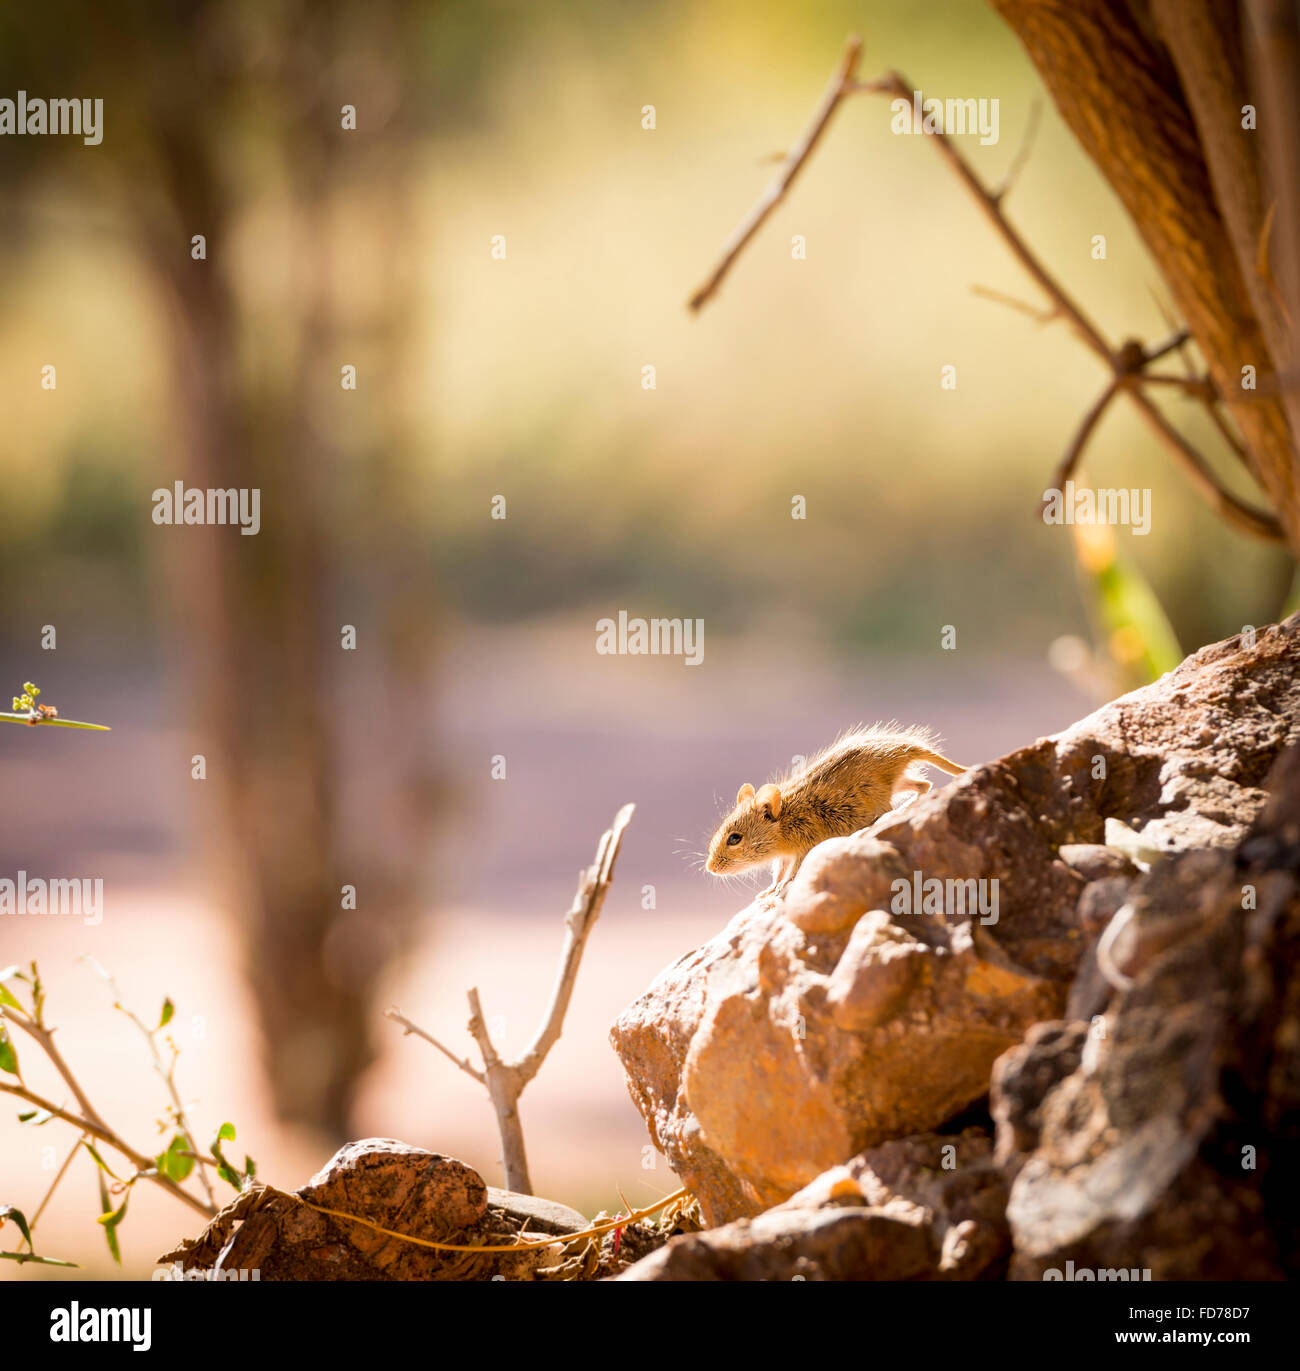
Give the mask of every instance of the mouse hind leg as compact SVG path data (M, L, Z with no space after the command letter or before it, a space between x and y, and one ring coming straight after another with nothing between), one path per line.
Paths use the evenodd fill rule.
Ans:
M926 778L915 776L904 776L895 786L892 793L891 799L896 802L901 800L901 804L911 804L929 792L933 784ZM896 803L896 807L901 807Z

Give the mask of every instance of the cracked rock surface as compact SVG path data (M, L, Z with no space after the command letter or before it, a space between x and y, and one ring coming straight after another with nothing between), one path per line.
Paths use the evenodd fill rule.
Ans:
M1293 956L1275 894L1267 929L1244 917L1235 881L1252 841L1287 850L1275 804L1267 831L1260 827L1270 769L1300 737L1300 615L1281 624L1204 648L1154 684L1117 699L1064 731L972 770L944 790L880 819L870 830L814 848L780 906L744 908L715 938L669 967L618 1018L610 1034L653 1142L699 1199L707 1223L717 1226L772 1210L833 1169L895 1141L930 1133L988 1094L993 1070L999 1160L1010 1182L1011 1272L1033 1277L1106 1225L1139 1224L1159 1198L1196 1184L1210 1115L1223 1062L1243 1048L1229 1029L1246 1010L1240 961ZM1199 1221L1241 1218L1260 1199L1258 1177L1226 1189ZM936 881L944 894L935 909L899 909L900 891ZM1097 961L1098 937L1134 902L1109 948L1123 994ZM930 1270L934 1242L913 1245L920 1270ZM1274 1238L1264 1237L1258 1269L1276 1261ZM1259 875L1272 891L1284 877L1271 867ZM1102 1140L1118 1126L1124 1141L1117 1152ZM1088 1024L1100 1015L1109 1026L1102 1042ZM1257 1246L1246 1240L1240 1260L1254 1261Z

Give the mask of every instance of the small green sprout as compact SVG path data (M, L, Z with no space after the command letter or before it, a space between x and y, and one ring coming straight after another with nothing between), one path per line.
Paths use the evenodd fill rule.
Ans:
M50 705L37 704L36 699L42 691L32 682L25 682L23 688L23 695L13 697L13 713L0 713L0 721L23 723L32 726L47 724L56 726L104 731L111 731L109 726L60 718L57 709Z

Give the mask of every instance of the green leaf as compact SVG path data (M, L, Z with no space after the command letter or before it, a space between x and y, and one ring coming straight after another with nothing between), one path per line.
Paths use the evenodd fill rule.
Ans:
M171 1141L168 1147L157 1159L157 1166L160 1173L177 1183L184 1182L192 1172L195 1164L192 1156L186 1155L191 1149L187 1139L178 1133Z
M237 1135L233 1123L225 1122L220 1127L210 1147L210 1151L217 1163L217 1175L238 1190L242 1190L243 1178L230 1164L221 1151L221 1141L233 1141Z
M26 1218L22 1211L12 1206L0 1206L0 1226L6 1221L13 1222L19 1229L27 1243L29 1248L34 1248L28 1223Z
M37 1255L33 1253L18 1253L6 1251L0 1251L0 1259L6 1259L13 1260L21 1264L25 1263L44 1264L54 1266L72 1268L79 1268L79 1264L71 1261Z
M1184 656L1166 615L1150 584L1137 568L1117 560L1098 579L1105 619L1113 635L1117 630L1129 634L1142 666L1152 679L1174 669Z
M55 1116L49 1111L42 1109L38 1109L21 1113L17 1116L20 1123L31 1123L33 1127L42 1126Z
M27 982L28 978L17 965L12 965L0 971L0 1005L7 1005L25 1014L26 1010L19 999L4 985L5 981L12 979Z
M1168 619L1150 583L1139 568L1117 555L1113 534L1105 527L1076 526L1076 554L1078 565L1093 600L1101 641L1099 647L1114 663L1130 686L1152 681L1178 665L1183 655Z
M39 974L37 961L33 959L30 965L34 1017L39 1022L43 1013L45 997L45 991Z
M16 1052L11 1041L7 1027L0 1027L0 1069L12 1075L18 1075L18 1064Z
M83 1144L93 1157L100 1169L111 1177L116 1180L120 1180L104 1160L93 1144L88 1140L83 1138ZM101 1177L101 1186L102 1188L103 1182Z
M174 1006L170 998L166 998L163 1003L160 1019L158 1027L160 1029L168 1024L174 1015Z
M114 1210L101 1214L97 1221L107 1228L115 1228L124 1218L129 1200L129 1192L123 1200L120 1206Z
M244 1168L246 1176L250 1180L255 1178L256 1174L256 1163L250 1156L246 1155Z
M106 1239L111 1254L115 1263L120 1267L121 1263L120 1247L116 1231L117 1226L125 1212L126 1203L125 1199L119 1210L114 1211L103 1175L98 1176L101 1207L102 1212L98 1221L104 1226Z

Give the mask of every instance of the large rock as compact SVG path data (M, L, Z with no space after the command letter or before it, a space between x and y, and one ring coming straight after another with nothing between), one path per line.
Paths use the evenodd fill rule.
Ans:
M158 1261L177 1264L183 1272L205 1272L209 1278L310 1281L437 1281L503 1278L530 1280L560 1260L560 1244L503 1252L463 1253L424 1248L389 1233L453 1244L491 1246L511 1244L526 1226L528 1234L568 1235L584 1227L582 1216L562 1205L487 1187L478 1173L462 1161L393 1140L372 1138L346 1144L294 1195L255 1186L228 1205L196 1240L187 1241Z
M966 774L953 785L852 837L825 842L811 853L782 905L746 908L714 939L668 968L617 1020L611 1036L653 1141L696 1194L711 1225L747 1216L779 1203L839 1162L887 1140L934 1129L987 1092L992 1063L1038 1022L1061 1017L1081 963L1089 976L1073 1009L1106 1000L1110 988L1084 952L1125 896L1137 861L1194 848L1231 849L1240 842L1263 804L1265 775L1286 744L1300 738L1300 633L1295 617L1247 642L1240 636L1200 651L1155 684L1119 699L1069 729ZM893 912L894 892L919 880L996 883L996 915L948 910L933 914Z
M1007 1212L1015 1243L1011 1277L1033 1280L1068 1270L1140 1272L1145 1279L1279 1279L1300 1274L1300 1184L1295 1177L1300 1125L1300 747L1288 752L1274 773L1268 806L1238 850L1205 849L1176 856L1133 883L1114 927L1124 929L1107 961L1105 1002L1092 1020L1042 1024L996 1064L992 1102L997 1124L997 1160L1012 1182Z
M755 1217L674 1239L615 1278L628 1281L729 1280L969 1280L1001 1277L1010 1245L1005 1217L1006 1187L1002 1174L991 1165L992 1144L986 1132L970 1127L957 1136L920 1135L874 1148L823 1174L789 1200Z

